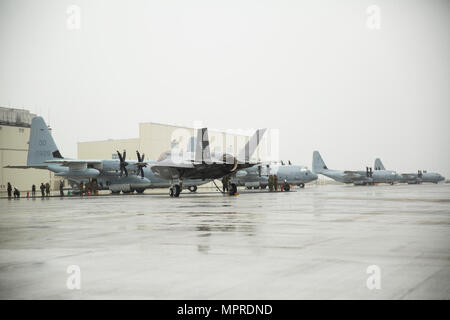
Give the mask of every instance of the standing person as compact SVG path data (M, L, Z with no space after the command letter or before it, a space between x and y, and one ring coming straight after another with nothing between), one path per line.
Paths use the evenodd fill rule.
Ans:
M40 186L40 187L42 198L44 198L45 194L45 189L46 189L44 184L42 182Z
M269 175L268 179L268 183L269 191L272 192L273 190L273 175Z
M12 194L12 187L9 181L7 184L7 188L8 198L11 198Z
M83 182L80 182L79 188L80 192L80 196L84 195L83 194Z
M276 174L274 176L274 188L276 192L278 189L278 178Z
M62 179L60 182L59 188L60 192L60 196L64 196L64 192L63 191L64 183Z
M47 197L51 196L50 195L50 184L47 182L45 186L46 194Z
M223 192L227 192L228 191L229 181L229 177L227 176L225 176L222 178Z
M34 183L32 186L32 197L35 197L36 191L36 187Z

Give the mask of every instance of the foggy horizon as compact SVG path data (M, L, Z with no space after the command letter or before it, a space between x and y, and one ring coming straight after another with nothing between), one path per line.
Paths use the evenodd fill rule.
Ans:
M329 169L363 169L379 157L387 168L403 173L424 170L440 173L450 179L450 110L450 36L450 3L446 1L359 1L299 3L295 1L130 1L19 1L0 2L0 106L27 109L42 116L53 129L53 136L62 154L67 157L77 157L77 142L111 139L138 138L140 122L155 122L192 127L197 120L212 129L224 130L268 127L280 130L280 159L310 167L313 150L319 150ZM79 30L67 27L68 9L72 4L81 8ZM367 8L372 5L380 7L380 29L369 29Z

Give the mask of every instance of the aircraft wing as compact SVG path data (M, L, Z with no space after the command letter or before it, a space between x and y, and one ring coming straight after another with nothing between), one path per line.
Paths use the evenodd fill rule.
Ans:
M360 173L362 172L356 171L344 171L344 173L346 176L353 177L362 177L364 176Z
M72 166L91 165L102 164L102 161L98 160L78 160L60 159L52 159L54 160L49 160L45 161L45 163L52 164L59 164L63 166L68 166L68 167Z
M25 166L27 165L21 166L13 166L9 165L7 166L2 167L4 168L19 169L24 169L33 168L33 166Z

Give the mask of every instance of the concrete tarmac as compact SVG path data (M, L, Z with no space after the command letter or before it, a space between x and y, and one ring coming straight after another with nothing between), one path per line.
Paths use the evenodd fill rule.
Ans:
M418 299L450 299L450 184L425 185L386 185L363 187L339 185L311 185L286 193L248 192L232 197L213 192L192 194L185 192L178 198L169 198L167 194L122 195L103 197L72 197L41 199L0 200L0 299ZM67 287L68 274L66 269L72 265L79 266L81 288L72 290ZM367 274L367 268L374 265L381 273ZM379 289L367 285L368 277L371 284L381 284Z

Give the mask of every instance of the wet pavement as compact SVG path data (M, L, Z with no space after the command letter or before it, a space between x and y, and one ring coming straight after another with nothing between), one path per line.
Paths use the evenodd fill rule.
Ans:
M434 185L406 185L359 187L340 185L311 185L287 193L243 192L238 196L230 197L213 192L193 194L183 193L180 198L169 198L166 193L156 194L36 199L0 200L0 299L339 299L450 299L450 184ZM68 277L67 268L71 265L79 266L81 273L81 289L69 290L66 284ZM367 273L367 267L375 265L380 269L380 289L369 289L366 282L372 275Z

